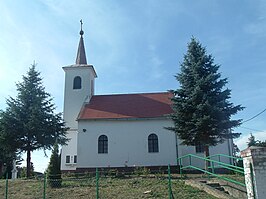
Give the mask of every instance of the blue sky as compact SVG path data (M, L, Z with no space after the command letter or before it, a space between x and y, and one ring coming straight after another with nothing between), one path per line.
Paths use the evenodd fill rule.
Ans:
M262 0L251 1L245 0L227 0L221 1L215 0L187 1L173 0L145 0L125 1L81 0L77 1L67 0L40 0L30 1L22 0L6 1L0 0L0 109L5 110L7 96L16 96L16 88L15 83L21 81L21 76L25 74L34 60L38 63L37 68L41 73L46 90L53 96L58 111L62 111L64 82L64 73L61 67L73 64L75 60L79 38L80 25L79 20L83 19L85 33L84 37L88 63L94 65L98 76L96 83L96 94L148 92L164 91L170 89L176 89L179 85L173 76L180 71L180 64L186 51L187 45L193 35L207 48L208 53L213 55L216 63L221 65L220 70L222 77L227 77L229 81L227 87L233 90L231 101L235 104L241 104L247 108L235 117L245 120L250 118L266 108L266 57L266 2ZM236 142L242 150L246 147L247 138L251 132L259 139L266 139L266 112L234 130L243 134ZM37 170L43 171L47 163L47 159L43 159L43 152L33 153L33 162ZM254 130L244 129L249 128Z

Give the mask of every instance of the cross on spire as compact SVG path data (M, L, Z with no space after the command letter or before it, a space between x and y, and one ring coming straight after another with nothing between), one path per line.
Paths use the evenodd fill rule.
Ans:
M84 31L83 31L82 27L83 23L81 18L80 22L81 26L80 35L80 39L78 49L76 60L76 63L77 65L84 64L86 65L87 63L85 49L83 38Z
M82 36L84 33L83 29L82 31L82 26L83 24L82 19L80 20L81 26L80 35Z

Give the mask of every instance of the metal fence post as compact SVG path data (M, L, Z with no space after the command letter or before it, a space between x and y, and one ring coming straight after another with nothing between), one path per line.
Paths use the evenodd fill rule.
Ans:
M172 199L172 195L171 180L171 176L170 167L170 163L168 166L168 193L169 199Z
M96 199L99 199L99 177L98 168L96 168Z
M212 173L215 173L214 162L211 162L212 168Z
M179 161L179 165L180 173L180 177L182 177L182 159L180 157Z
M6 174L6 186L5 199L8 199L8 171Z
M46 197L46 174L44 174L44 178L43 189L43 199L47 198Z

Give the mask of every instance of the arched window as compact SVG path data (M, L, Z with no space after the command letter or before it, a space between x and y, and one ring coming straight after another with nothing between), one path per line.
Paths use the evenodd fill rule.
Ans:
M101 135L98 139L98 153L108 153L108 137L105 135Z
M76 76L74 79L73 84L73 89L81 89L81 77L80 76Z
M148 137L148 152L151 153L159 152L158 140L158 136L155 134L150 134Z

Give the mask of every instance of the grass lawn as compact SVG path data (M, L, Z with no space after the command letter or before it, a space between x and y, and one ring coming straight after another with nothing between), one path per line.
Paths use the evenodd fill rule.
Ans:
M168 198L168 180L164 178L133 177L129 178L118 178L102 177L99 181L99 194L100 198L109 199L124 199L153 198ZM95 178L90 178L76 179L64 179L61 188L51 188L47 183L46 194L46 198L53 199L66 199L70 198L85 199L95 199L96 195ZM43 199L43 181L33 180L24 180L18 179L14 181L9 179L8 194L8 199ZM174 198L205 199L215 199L215 197L211 196L204 192L186 185L185 185L183 181L174 179L172 182L172 190ZM5 198L5 180L0 180L0 198Z

